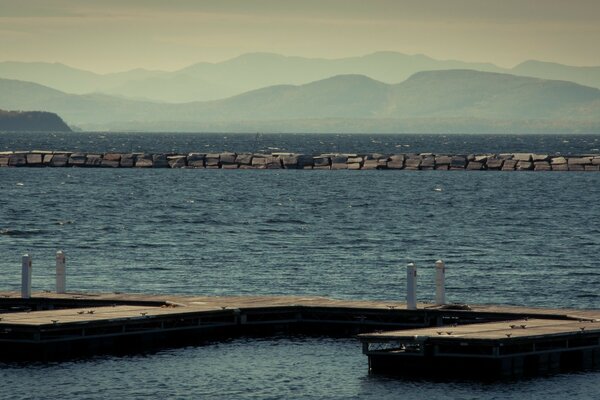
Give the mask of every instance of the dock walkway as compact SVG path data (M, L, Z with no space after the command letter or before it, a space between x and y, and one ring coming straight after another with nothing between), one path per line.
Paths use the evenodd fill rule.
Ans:
M232 296L227 297L72 293L67 294L35 293L28 299L22 299L17 292L0 292L0 359L49 360L84 356L99 353L141 351L153 348L225 339L242 335L254 335L298 333L341 336L359 336L372 371L428 374L458 371L498 376L518 376L531 372L554 371L563 367L593 368L600 366L600 310L568 310L486 305L472 306L418 304L417 310L408 310L402 302L341 300L318 297Z

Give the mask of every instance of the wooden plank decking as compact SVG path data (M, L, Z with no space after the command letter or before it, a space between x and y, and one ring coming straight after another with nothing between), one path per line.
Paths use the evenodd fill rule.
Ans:
M488 305L454 305L437 307L430 304L418 304L417 310L408 310L404 302L332 299L313 296L201 296L94 293L34 293L31 299L21 299L18 292L0 292L0 358L51 359L125 350L143 350L147 348L178 345L210 337L218 339L247 334L268 334L286 332L318 333L322 335L358 335L372 371L397 371L416 370L428 374L435 370L520 376L526 370L555 371L562 366L600 366L600 310L555 309Z

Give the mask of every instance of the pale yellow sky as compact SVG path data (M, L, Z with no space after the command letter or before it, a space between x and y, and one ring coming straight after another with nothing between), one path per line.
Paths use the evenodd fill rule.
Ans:
M58 62L98 72L114 72L138 67L173 70L201 61L221 61L245 53L258 51L312 57L334 58L361 55L383 50L425 54L434 58L489 62L508 67L528 59L552 61L573 65L600 65L600 1L592 0L294 0L0 0L0 61L39 61Z

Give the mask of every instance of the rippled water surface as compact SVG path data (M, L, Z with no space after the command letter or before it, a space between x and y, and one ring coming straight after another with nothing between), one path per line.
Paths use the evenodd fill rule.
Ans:
M68 286L70 290L202 294L248 294L315 295L357 299L404 299L405 263L413 260L419 268L419 301L433 300L433 262L441 257L447 262L447 294L450 301L556 307L600 308L598 253L600 249L600 173L559 173L435 171L170 170L43 168L1 168L0 173L0 290L20 289L20 256L27 251L34 257L34 290L53 290L55 250L65 249L68 259ZM600 373L586 373L502 384L414 381L369 376L359 343L352 339L300 338L273 338L262 340L242 339L199 347L164 350L154 354L125 357L104 357L58 364L0 364L0 398L50 398L60 393L62 398L160 397L167 398L431 398L490 399L519 398L600 398ZM165 152L172 143L169 135L154 135L145 146L148 152L162 139ZM485 138L473 136L469 146L486 142ZM351 151L359 145L340 142L338 146ZM551 152L569 152L557 142ZM1 147L15 137L0 136ZM586 137L584 147L591 148L594 137ZM274 140L269 147L290 148ZM430 148L441 145L430 138ZM56 148L55 142L38 147ZM538 141L522 146L530 150ZM554 136L534 140L554 141ZM472 147L459 152L477 152Z

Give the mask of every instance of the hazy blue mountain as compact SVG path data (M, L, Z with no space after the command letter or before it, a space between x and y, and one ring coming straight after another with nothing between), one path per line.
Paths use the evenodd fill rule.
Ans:
M0 132L4 131L11 132L19 131L42 132L52 131L67 132L71 131L70 127L66 125L62 119L57 115L53 113L36 111L6 111L0 109Z
M397 83L403 81L416 72L427 70L436 70L460 68L467 68L488 71L501 71L498 67L490 64L435 60L424 55L408 55L392 52L379 52L364 56L338 59L309 58L285 56L269 53L250 53L219 63L198 63L165 76L152 77L134 82L130 82L108 91L113 94L118 94L126 96L176 102L195 100L210 100L224 98L244 92L268 86L283 84L302 84L344 74L356 74L365 75L377 80L388 83ZM166 81L170 84L171 88L165 88Z
M418 132L424 131L441 132L535 132L551 131L572 132L600 132L600 90L564 81L556 81L469 70L423 71L398 84L391 85L360 75L342 75L301 85L277 85L251 91L222 100L176 104L164 104L131 100L102 95L71 95L32 83L0 79L0 108L46 110L60 114L70 123L84 128L126 130L247 131L267 130L271 131Z
M15 110L40 110L54 112L62 116L68 124L73 125L83 124L92 122L97 123L102 123L110 121L119 121L142 120L149 114L163 109L159 104L125 99L100 94L80 95L65 93L36 83L13 80L0 79L0 108Z
M571 81L585 85L600 88L600 67L574 67L530 60L511 69L504 69L488 63L470 63L453 60L438 60L422 55L410 55L394 52L376 52L365 56L334 59L292 57L269 53L250 53L220 63L198 63L177 71L169 72L140 69L103 75L69 67L61 64L0 62L0 78L23 80L37 83L69 93L82 94L97 92L130 99L178 103L221 99L264 87L284 84L299 85L339 75L364 75L379 81L392 84L402 82L417 72L456 69L466 69Z
M556 63L538 61L534 60L529 60L518 65L511 69L511 73L518 75L537 77L547 79L562 80L566 80L593 87L600 88L600 66L586 67L569 66Z
M124 72L105 74L104 75L70 67L60 63L30 62L0 62L0 78L11 79L34 82L69 93L80 94L108 91L113 88L124 84L129 81L150 78L148 77L160 76L164 72L158 71L151 71L143 69L136 69Z

